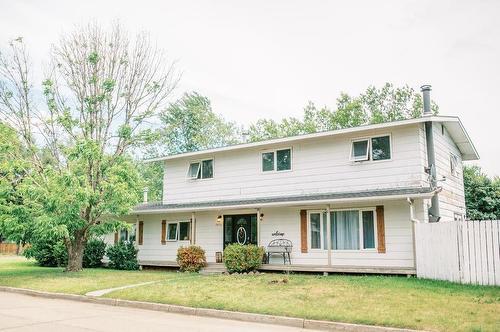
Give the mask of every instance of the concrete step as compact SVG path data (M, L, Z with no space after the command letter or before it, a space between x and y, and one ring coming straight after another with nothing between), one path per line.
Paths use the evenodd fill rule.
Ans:
M200 270L200 274L204 275L215 274L221 274L227 271L227 270L224 265L225 264L217 263L208 263L206 267Z

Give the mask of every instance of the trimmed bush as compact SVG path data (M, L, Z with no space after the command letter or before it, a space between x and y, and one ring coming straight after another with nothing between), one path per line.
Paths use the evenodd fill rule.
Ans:
M206 266L206 259L205 252L200 246L190 245L192 246L178 248L177 255L177 262L179 265L181 271L190 272L198 272L202 268Z
M28 258L33 258L36 260L38 265L45 267L59 267L66 266L68 258L67 250L64 244L61 240L57 241L55 240L38 240L32 242L23 252L24 256Z
M116 244L111 246L106 250L106 254L110 260L109 265L110 268L121 270L137 270L139 267L137 257L138 250L135 248L133 243L120 241Z
M83 261L83 268L93 268L102 266L102 261L103 257L106 252L106 244L103 240L99 239L92 239L87 242L84 250Z
M261 266L264 253L264 248L252 244L250 245L232 244L227 246L224 250L224 263L227 269L230 273L237 272L247 272L255 270Z

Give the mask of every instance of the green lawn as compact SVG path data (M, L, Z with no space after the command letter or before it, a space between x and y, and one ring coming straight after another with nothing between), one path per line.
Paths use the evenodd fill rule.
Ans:
M107 297L240 311L349 322L441 331L500 331L500 288L462 285L404 277L332 275L328 277L296 274L290 275L288 283L272 283L285 277L281 274L268 274L257 276L205 276L172 272L126 272L101 269L91 269L75 274L66 274L60 269L36 267L33 263L20 260L5 260L0 257L0 284L21 287L80 294L91 290L153 280L164 280L159 283L117 291L106 295Z
M63 293L80 294L84 294L90 291L101 289L117 287L130 284L166 279L167 274L157 271L120 271L104 269L85 269L84 271L76 273L65 273L63 268L46 268L37 266L33 261L29 261L22 257L8 256L0 256L0 285Z

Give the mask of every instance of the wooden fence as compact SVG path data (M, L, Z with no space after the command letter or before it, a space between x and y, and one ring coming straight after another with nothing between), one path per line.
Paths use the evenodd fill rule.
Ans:
M500 220L489 220L487 221L463 221L428 223L417 223L415 231L416 245L416 269L418 277L453 281L462 283L486 285L500 285Z
M17 252L17 244L13 243L0 243L0 254L16 254Z

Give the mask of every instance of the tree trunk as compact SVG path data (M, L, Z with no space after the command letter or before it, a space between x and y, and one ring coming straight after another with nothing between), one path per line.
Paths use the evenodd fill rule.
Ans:
M85 249L86 240L85 236L79 232L75 232L75 238L71 241L67 241L66 245L68 253L68 262L65 271L70 272L77 272L82 270L83 257L84 247Z

